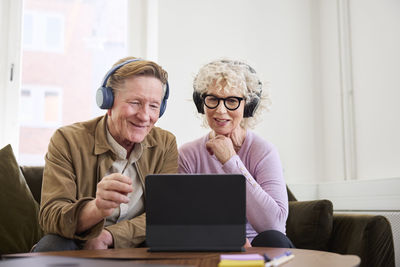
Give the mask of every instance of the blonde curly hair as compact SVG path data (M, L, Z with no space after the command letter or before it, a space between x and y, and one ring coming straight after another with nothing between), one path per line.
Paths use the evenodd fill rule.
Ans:
M249 65L241 61L226 59L219 59L211 62L201 67L194 79L193 84L194 93L198 95L203 95L212 86L218 90L228 94L232 88L238 89L243 95L248 106L251 103L257 103L253 116L243 118L240 125L244 128L253 128L259 121L260 116L263 110L268 110L271 103L269 95L263 88L263 85L254 69ZM203 118L203 126L208 127L208 123L204 115Z

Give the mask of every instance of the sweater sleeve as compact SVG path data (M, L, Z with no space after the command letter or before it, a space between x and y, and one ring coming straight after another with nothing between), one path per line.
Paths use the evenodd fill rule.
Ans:
M223 165L223 170L227 173L239 173L244 175L246 179L246 216L248 221L258 233L271 229L280 231L285 233L285 226L288 213L288 203L286 187L283 177L282 169L278 153L273 146L269 151L259 149L250 154L250 161L252 162L250 166L251 170L248 170L238 155L233 156L230 160Z
M181 173L193 173L191 165L187 157L187 156L183 150L182 149L179 151L178 164L178 172Z
M217 159L210 156L204 146L206 138L200 139L184 144L179 150L179 162L178 164L180 173L222 173L243 174L246 178L246 216L248 221L256 232L260 233L267 230L277 230L285 234L285 226L288 213L288 202L285 182L283 176L282 168L278 152L273 145L249 132L239 154L234 156L223 165Z
M197 163L202 160L201 150L201 140L199 139L182 145L179 149L178 164L178 172L181 173L185 173L189 174L192 173L197 173L198 168ZM204 170L199 170L199 172L204 172Z

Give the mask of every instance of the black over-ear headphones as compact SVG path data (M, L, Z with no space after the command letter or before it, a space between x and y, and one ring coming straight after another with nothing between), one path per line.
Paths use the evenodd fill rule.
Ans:
M107 84L108 80L113 73L120 68L125 65L129 63L137 61L141 61L141 59L130 59L111 68L105 76L102 83L101 87L99 87L96 93L96 102L98 106L102 109L111 109L113 105L114 98L113 91L111 87L107 87ZM161 104L160 109L159 117L161 117L164 113L166 109L167 104L167 100L169 96L169 85L167 80L166 84L166 88L164 96Z
M259 92L255 92L251 93L250 99L246 103L244 109L244 113L243 118L253 117L260 103L261 94L262 90L261 91L262 84L260 80L258 82L259 90L260 88ZM201 93L195 90L193 93L193 100L198 112L202 114L204 114L204 101L203 97ZM239 61L235 61L221 60L220 62L224 63L228 63L233 62L236 64L243 65L247 66L250 72L256 74L256 71L250 66L249 65Z

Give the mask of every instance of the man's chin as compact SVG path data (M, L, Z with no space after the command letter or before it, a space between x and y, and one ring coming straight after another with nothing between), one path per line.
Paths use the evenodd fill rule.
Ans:
M136 138L132 138L131 137L130 142L135 143L140 143L144 140L144 136L143 138L134 137Z
M135 132L135 134L131 135L129 139L130 142L134 143L138 143L142 142L145 138L147 136L148 132L147 131L145 132L140 132L142 133Z

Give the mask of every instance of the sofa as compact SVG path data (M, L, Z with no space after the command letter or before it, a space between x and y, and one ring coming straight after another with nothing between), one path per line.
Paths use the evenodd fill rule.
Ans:
M298 201L288 188L289 208L289 215L287 220L286 229L287 236L291 239L296 248L320 250L342 254L347 254L358 255L361 260L360 267L384 266L391 267L395 266L394 244L392 231L390 223L386 217L378 215L356 214L346 214L334 213L331 201L327 200Z
M288 187L289 215L287 222L287 235L291 240L296 248L320 250L344 254L351 254L358 255L361 259L361 266L394 266L394 247L391 226L388 220L384 216L340 214L333 213L332 203L328 200L298 201ZM0 222L0 235L3 239L0 243L0 254L27 252L43 235L37 219L41 194L41 189L43 170L43 166L19 166L16 161L10 145L0 150L0 182L2 186L0 198L1 211Z

